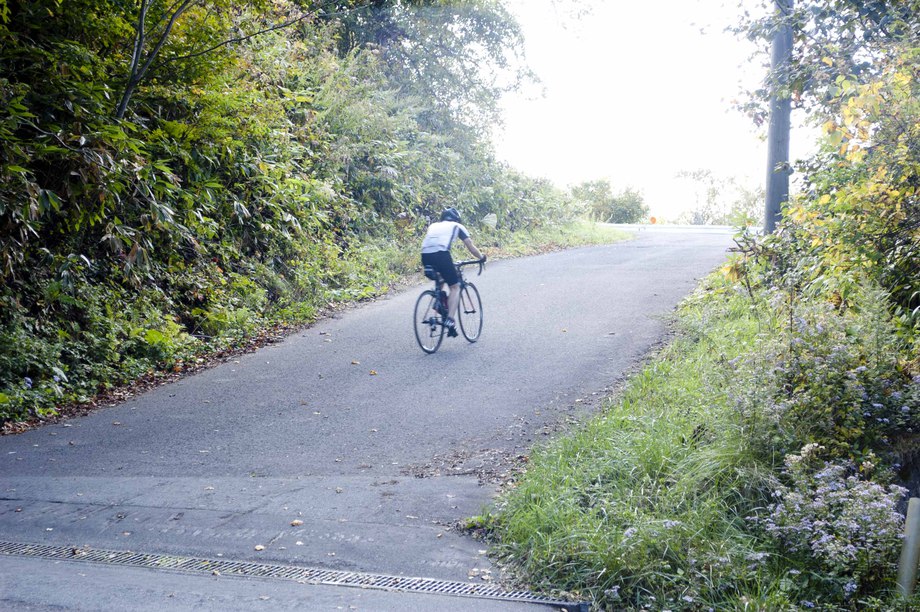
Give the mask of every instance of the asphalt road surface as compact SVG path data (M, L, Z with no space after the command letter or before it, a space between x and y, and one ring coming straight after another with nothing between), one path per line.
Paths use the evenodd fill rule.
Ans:
M482 512L511 478L519 458L585 413L666 335L666 322L675 305L724 259L732 237L728 229L642 229L628 242L489 264L482 277L472 276L484 301L484 327L479 343L447 338L438 353L426 356L416 345L411 324L413 304L423 285L344 312L276 344L89 416L0 439L0 608L29 610L292 609L360 609L521 610L540 606L502 597L481 599L443 593L464 582L482 589L500 583L499 570L486 558L484 545L455 528L459 521ZM325 570L348 586L332 586L313 579L265 577L280 566ZM225 568L195 573L169 564L177 560L247 561L240 578ZM434 593L381 586L381 575L435 581ZM137 553L130 563L121 563L120 551ZM46 546L35 555L21 544ZM113 551L100 559L87 552Z

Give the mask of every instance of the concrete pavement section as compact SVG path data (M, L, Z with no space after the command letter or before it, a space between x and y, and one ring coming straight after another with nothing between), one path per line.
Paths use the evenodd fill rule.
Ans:
M454 527L489 506L500 487L510 482L519 457L588 410L665 335L668 313L725 256L731 233L693 230L641 231L629 242L490 264L482 277L472 277L483 295L485 324L479 343L447 338L438 353L425 356L415 343L410 313L422 285L328 319L279 343L94 414L0 439L0 542L215 558L474 583L501 583L500 570L488 560L484 545ZM312 609L521 609L521 603L434 596L237 578L190 576L150 569L0 555L0 608L67 609L125 609L243 609L300 607Z

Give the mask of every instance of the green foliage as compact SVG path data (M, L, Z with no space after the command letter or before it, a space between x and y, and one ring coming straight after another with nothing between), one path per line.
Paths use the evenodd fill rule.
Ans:
M523 51L523 38L518 25L498 0L414 0L399 2L366 2L359 0L349 0L344 2L321 3L325 10L335 15L340 54L347 56L357 49L371 48L379 54L387 77L403 96L421 98L429 101L429 107L419 117L426 129L441 132L454 125L462 125L484 136L499 119L498 101L501 94L535 78L526 67Z
M920 208L918 197L920 158L915 144L920 128L920 62L920 12L914 0L862 3L839 0L811 0L795 3L794 13L785 17L776 15L743 26L751 37L768 35L781 19L791 24L797 40L788 93L806 109L814 122L826 132L824 152L800 165L806 187L785 211L786 225L783 231L787 264L795 266L802 286L827 292L836 291L843 300L866 274L881 283L891 294L907 325L917 325L920 312L920 291L916 271L920 265ZM770 91L755 92L752 104L766 104ZM784 75L774 75L774 83L781 81Z
M770 302L770 290L755 290L754 299L739 285L710 277L707 290L696 293L681 307L677 340L629 382L624 391L578 431L533 452L524 479L502 501L489 523L497 538L496 552L538 588L567 590L593 599L600 608L734 609L746 606L768 610L798 607L887 609L891 602L897 541L904 518L895 509L903 491L886 488L900 463L913 451L920 422L920 385L903 370L904 351L877 291L866 291L862 311L824 311L816 320L805 321L813 305ZM793 465L803 446L812 449L815 469L782 470L784 460Z
M893 592L896 556L903 519L898 509L905 491L892 482L915 483L920 421L920 286L920 222L917 135L920 124L917 7L916 1L865 2L806 0L794 3L794 11L744 25L749 36L769 38L780 22L794 26L796 49L790 74L774 75L748 106L758 120L773 93L791 95L827 132L824 152L801 165L805 189L787 207L779 232L768 237L737 236L739 255L723 266L724 281L709 279L710 288L686 301L680 312L678 340L627 385L627 389L579 432L534 453L522 484L508 495L489 522L499 540L496 550L537 586L578 591L609 609L894 609L918 603L897 601ZM703 186L702 214L714 211L720 184L704 172L690 176Z
M10 5L0 47L0 268L4 308L0 322L0 419L45 415L59 403L88 398L98 390L149 372L179 367L193 355L240 346L266 326L310 320L329 304L375 296L418 263L414 251L427 219L449 204L460 207L472 224L490 214L498 223L488 229L493 240L508 241L512 232L551 228L574 218L568 201L547 184L520 175L497 163L483 137L460 118L490 117L500 91L485 75L493 64L474 74L466 70L465 58L494 62L514 55L520 44L517 29L500 6L489 1L463 4L376 2L371 20L364 9L340 12L327 2L238 4L224 2L120 3L107 0L47 1ZM392 25L404 33L387 42L370 35ZM424 71L408 79L408 65L428 59ZM463 91L462 110L444 97ZM360 33L344 48L342 32ZM450 54L433 44L437 39L452 45ZM137 24L146 9L142 42Z
M620 194L614 195L609 180L597 180L585 182L571 188L571 194L573 198L584 206L590 218L599 222L612 223L637 223L648 215L649 209L644 203L641 193L630 188L624 189Z
M799 453L786 455L784 478L790 483L780 485L775 494L777 501L771 505L769 515L756 521L776 543L776 554L787 556L790 562L810 571L788 570L783 581L783 591L790 599L811 600L818 594L824 600L855 603L862 597L870 595L873 586L890 580L890 573L896 562L901 542L904 518L897 509L908 490L894 485L886 487L860 476L852 464L821 461L818 457L824 449L816 444L808 444Z
M888 305L883 292L863 288L853 299L860 304L859 310L842 311L828 303L790 302L784 292L765 290L760 296L769 312L770 335L760 340L756 354L733 363L737 378L745 383L733 399L737 425L750 431L752 444L763 457L791 454L806 443L821 444L827 458L861 461L877 453L884 453L887 458L920 430L920 419L909 362L903 357L909 354L909 345L900 335L887 310Z
M727 225L737 227L761 226L764 213L764 194L762 188L751 189L739 183L737 179L720 177L707 170L699 170L691 172L682 172L677 176L687 181L685 199L693 201L693 208L679 217L677 222L695 225Z
M509 561L527 570L529 578L536 586L561 588L592 597L602 608L666 607L674 609L714 606L721 609L730 598L746 594L757 580L760 554L739 517L768 496L771 474L742 452L746 442L716 407L727 403L723 373L717 364L737 357L752 340L757 328L742 300L735 300L717 315L712 308L694 308L687 324L705 334L700 338L689 332L630 382L622 397L580 431L532 454L525 479L504 501L495 523L501 542L500 549ZM742 569L753 563L753 572Z
M764 54L768 54L773 34L780 25L790 25L795 39L791 65L783 74L771 74L761 89L752 92L744 105L758 125L766 121L771 96L774 92L791 97L797 106L811 113L822 114L828 102L839 94L843 81L858 84L872 83L884 71L888 56L902 45L908 48L916 45L918 33L917 25L920 18L920 3L916 0L875 0L864 2L849 0L795 0L791 12L776 11L773 2L764 2L760 17L752 18L749 10L738 11L745 17L736 30L754 41L762 42L760 47Z

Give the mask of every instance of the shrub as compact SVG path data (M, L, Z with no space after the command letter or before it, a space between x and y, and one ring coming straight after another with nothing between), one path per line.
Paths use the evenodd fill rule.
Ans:
M733 406L737 426L746 429L757 452L765 461L775 456L782 457L811 442L825 446L827 457L859 460L871 453L881 453L889 465L899 460L891 455L901 440L911 439L920 428L920 405L916 383L912 377L909 364L902 359L908 348L887 310L883 291L863 286L860 299L861 310L841 309L825 302L802 302L789 304L782 292L770 293L770 331L759 339L758 350L734 362Z
M787 557L786 563L800 569L786 571L784 589L792 598L826 605L852 603L862 596L882 591L892 586L904 520L897 507L907 490L895 485L885 486L860 477L854 464L846 461L828 462L819 459L824 447L809 443L797 454L788 455L785 460L785 482L775 492L776 501L765 518L754 520L776 544L777 554ZM863 464L861 468L871 471L872 465Z

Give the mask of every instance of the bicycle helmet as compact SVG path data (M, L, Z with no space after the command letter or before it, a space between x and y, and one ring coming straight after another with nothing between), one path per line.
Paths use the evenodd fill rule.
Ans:
M455 207L450 207L443 211L441 215L441 221L451 221L459 223L461 220L460 214Z

